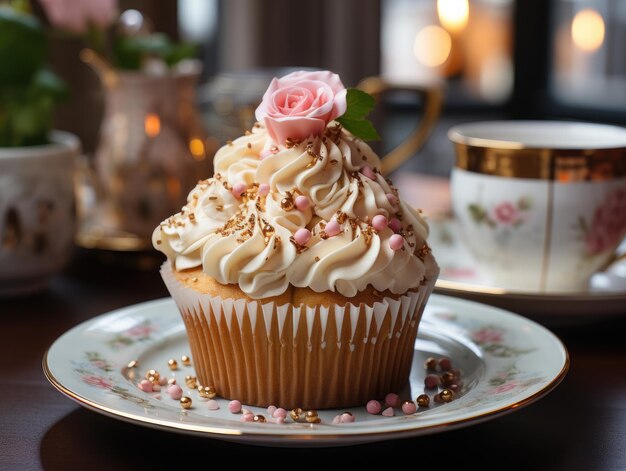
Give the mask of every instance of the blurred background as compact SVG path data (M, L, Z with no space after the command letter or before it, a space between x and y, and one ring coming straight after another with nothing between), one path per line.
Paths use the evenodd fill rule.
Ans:
M347 86L354 86L366 77L381 76L392 83L423 85L442 83L445 98L442 114L423 150L400 169L448 176L454 153L446 137L447 128L458 122L496 118L555 118L626 123L626 58L622 46L626 38L626 2L618 0L305 0L217 0L139 1L121 0L119 10L137 9L154 24L154 29L197 44L203 68L196 99L213 146L239 135L251 124L253 111L271 77L291 68L325 68L339 73ZM71 98L58 109L55 126L79 135L87 155L95 150L103 106L102 86L94 72L78 59L83 43L77 38L55 38L49 52L53 69L71 85ZM397 145L413 128L421 117L422 103L416 94L400 93L386 95L377 124L383 136L382 153Z

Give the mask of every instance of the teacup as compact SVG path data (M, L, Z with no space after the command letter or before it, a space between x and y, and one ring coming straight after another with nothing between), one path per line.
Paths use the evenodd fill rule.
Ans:
M590 276L610 261L617 247L626 235L626 129L616 126L576 122L544 121L500 121L471 123L453 127L448 134L456 149L456 162L451 175L451 200L461 238L479 264L478 270L490 277L496 286L510 290L552 293L587 292Z

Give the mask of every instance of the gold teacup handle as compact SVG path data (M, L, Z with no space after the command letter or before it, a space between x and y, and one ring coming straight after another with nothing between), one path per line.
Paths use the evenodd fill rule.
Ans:
M356 87L379 99L381 95L390 91L406 91L415 93L423 98L424 106L423 117L408 138L383 157L381 170L384 176L395 170L410 158L422 148L439 117L443 102L443 89L441 85L426 86L403 84L392 84L379 77L374 76L363 79Z

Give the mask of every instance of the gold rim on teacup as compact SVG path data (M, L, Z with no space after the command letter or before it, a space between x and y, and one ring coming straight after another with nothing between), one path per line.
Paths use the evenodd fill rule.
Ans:
M456 152L456 167L470 172L503 177L551 180L563 183L609 180L626 176L626 129L617 126L587 123L572 123L548 121L501 121L499 122L481 122L455 126L449 130L448 137L454 143Z

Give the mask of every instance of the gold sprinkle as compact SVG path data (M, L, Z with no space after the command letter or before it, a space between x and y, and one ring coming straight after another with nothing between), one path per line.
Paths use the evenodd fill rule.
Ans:
M251 135L251 133L248 129L247 131L246 129L245 134L247 136Z
M194 282L194 283L198 281L198 278L194 276L193 278L192 276L192 282Z
M133 360L127 364L127 368L135 368L139 366L139 361L137 360Z
M216 200L219 198L216 196L212 195L207 198L210 200Z
M247 143L248 150L249 149L253 148L252 147L252 144L251 143Z
M156 241L157 245L161 245L162 243L162 241L160 240L158 240Z
M316 256L314 260L317 262L321 261L320 260L320 257L318 256Z
M178 369L178 364L176 360L174 359L169 359L168 362L168 366L172 371Z
M228 140L227 143L227 145L231 146L233 145L233 141L232 140Z
M186 366L190 366L191 364L191 358L187 355L182 355L181 358L182 363Z

